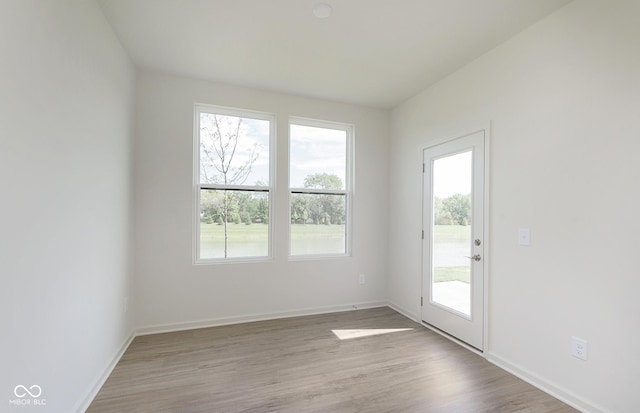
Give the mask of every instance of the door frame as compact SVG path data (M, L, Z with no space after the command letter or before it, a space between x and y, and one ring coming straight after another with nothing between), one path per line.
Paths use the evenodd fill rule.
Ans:
M478 354L485 356L489 353L489 302L490 296L489 292L490 280L490 233L490 177L491 121L481 124L476 123L469 126L460 126L452 128L450 132L436 135L433 139L429 139L427 143L422 145L420 149L420 170L422 174L420 191L423 205L421 207L421 227L423 232L425 228L424 201L425 175L423 171L424 160L423 155L425 150L467 136L480 132L484 132L484 169L483 208L484 231L483 238L484 249L483 254L483 328L482 341L483 349L480 350L427 323L422 320L422 295L425 290L424 281L424 271L425 259L429 259L424 252L424 240L421 238L420 291L419 322L425 327Z

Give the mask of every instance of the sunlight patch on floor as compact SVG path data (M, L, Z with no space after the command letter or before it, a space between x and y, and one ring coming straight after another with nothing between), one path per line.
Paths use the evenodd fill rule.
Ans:
M414 330L414 328L402 328L398 329L336 329L331 331L341 340L378 335L398 332Z

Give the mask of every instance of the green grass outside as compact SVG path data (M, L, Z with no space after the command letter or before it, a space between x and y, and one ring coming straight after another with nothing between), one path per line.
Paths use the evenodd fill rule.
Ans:
M291 224L291 252L292 256L299 255L328 254L345 254L345 225L325 225L303 224Z
M291 229L291 237L293 246L292 255L298 255L320 253L334 253L339 254L344 252L344 240L345 234L344 225L334 225L292 224ZM254 224L249 225L229 223L228 227L229 239L229 251L231 257L252 256L263 256L267 254L268 224ZM201 257L213 256L222 257L224 244L224 226L216 224L203 224L200 229L201 235ZM459 244L463 245L469 242L470 236L470 226L439 225L435 227L434 238L437 243ZM455 281L470 282L469 266L448 266L446 267L436 267L434 273L434 282Z
M344 232L345 230L344 225L330 225L300 224L291 224L291 232L292 240L297 241L308 239L315 239L319 237L324 237L338 239L344 238Z
M228 223L228 230L229 238L232 238L238 242L255 241L265 240L268 235L268 225L259 223L250 225L242 224ZM224 243L224 226L217 224L208 224L202 223L200 227L201 243Z
M268 224L255 224L247 225L242 223L238 224L232 223L228 223L228 258L255 257L263 257L268 255ZM200 230L200 258L224 258L224 226L216 224L207 224L201 223Z
M434 225L434 239L436 243L460 243L464 244L470 242L471 236L470 232L471 230L471 226L447 225Z
M468 283L470 282L470 276L469 267L435 267L434 270L434 282L457 281Z
M292 255L317 254L339 254L344 253L345 237L345 225L334 225L292 224L291 229ZM228 228L229 246L228 244L229 257L266 256L268 244L268 224L253 223L252 225L229 223ZM202 258L224 257L224 225L201 223L200 230L200 253Z
M434 228L434 240L436 244L449 244L463 246L469 245L471 238L471 226L445 225L436 225ZM470 266L447 266L445 267L438 267L434 268L434 282L457 281L468 283L470 282Z

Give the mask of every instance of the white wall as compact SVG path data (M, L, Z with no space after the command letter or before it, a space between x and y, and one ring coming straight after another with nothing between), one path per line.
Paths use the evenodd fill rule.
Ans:
M637 262L640 227L640 161L640 1L612 1L580 0L572 3L392 111L391 122L391 217L403 217L390 225L390 301L414 315L419 315L420 264L421 148L432 139L439 138L467 123L492 122L490 219L489 332L488 357L590 411L640 412L640 395L637 390L640 358L635 350L640 339L640 275ZM589 360L584 362L569 356L569 340L573 334L589 341ZM517 246L517 227L531 227L532 246Z
M132 321L122 308L122 300L130 291L130 150L132 139L135 71L96 4L85 0L18 0L0 2L0 276L2 282L0 304L0 411L36 411L71 412L78 409L131 333ZM47 407L13 407L8 404L16 385L40 385Z
M135 228L136 236L135 279L137 326L152 330L207 323L347 308L354 304L386 303L387 280L388 164L387 144L388 134L388 112L353 106L151 73L141 72L138 77L135 165ZM272 113L277 116L277 140L276 215L273 223L275 256L271 262L205 265L192 265L193 165L193 103L204 103ZM288 115L355 124L355 195L353 217L353 256L349 258L297 261L288 261L288 184L287 163ZM358 285L359 273L367 274L366 284Z

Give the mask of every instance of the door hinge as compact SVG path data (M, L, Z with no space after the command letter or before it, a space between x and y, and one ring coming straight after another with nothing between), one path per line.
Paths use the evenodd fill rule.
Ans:
M422 172L425 173L425 163L423 163L423 165Z
M421 297L421 306L423 306L423 297Z
M421 231L421 237L423 241L424 239L424 230Z

